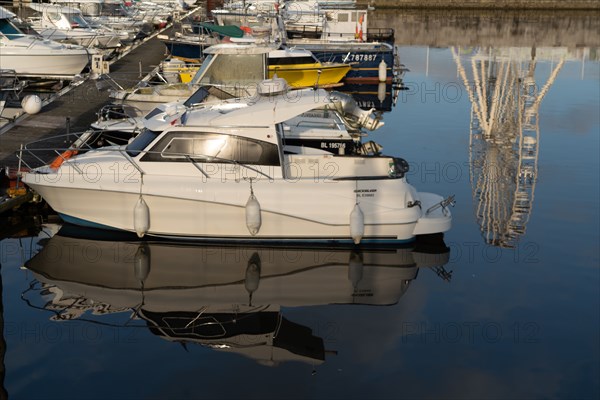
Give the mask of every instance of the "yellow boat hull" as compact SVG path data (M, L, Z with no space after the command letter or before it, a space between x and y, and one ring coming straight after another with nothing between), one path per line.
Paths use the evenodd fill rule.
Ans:
M342 64L323 64L315 63L313 64L301 64L281 65L269 66L268 70L269 74L269 78L272 78L276 73L278 77L285 79L291 87L309 87L317 84L321 86L339 83L345 76L350 69L350 65Z

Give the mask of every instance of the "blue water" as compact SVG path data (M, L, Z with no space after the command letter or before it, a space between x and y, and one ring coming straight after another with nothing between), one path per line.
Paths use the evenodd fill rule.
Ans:
M11 398L358 398L544 398L597 399L600 395L600 273L599 256L600 62L586 58L557 49L539 52L534 75L538 95L564 55L566 60L538 105L538 148L526 155L536 159L524 226L509 239L484 226L478 209L513 205L520 147L488 143L471 123L472 105L450 48L400 47L402 62L411 70L404 75L406 90L401 92L392 111L384 115L385 126L371 135L390 154L402 156L411 163L410 182L420 190L456 196L453 227L444 237L451 254L437 266L414 266L415 248L403 249L402 258L379 253L384 265L372 262L372 255L362 254L363 272L355 273L357 255L342 252L253 249L206 249L197 254L188 247L164 250L159 243L148 250L130 242L57 241L48 226L38 236L0 241L5 351L3 386ZM237 351L227 350L207 336L179 340L151 332L143 310L162 312L162 319L179 310L206 316L219 307L228 330L247 317L241 310L252 302L276 321L286 320L298 326L293 347L278 347L277 327L260 332L256 324L236 341ZM493 163L500 175L487 182L501 185L493 192L477 186L483 162ZM260 254L263 270L251 302L247 296L254 253ZM521 134L508 126L516 117L514 112L491 134L500 139ZM151 267L145 286L131 286L144 272L133 273L135 263ZM472 85L472 54L462 50L459 57ZM267 264L279 256L285 261L273 266L291 271L269 278ZM51 266L70 265L80 274L55 276ZM108 300L130 306L113 313L101 313ZM529 59L512 59L515 73L526 73ZM483 59L500 71L501 57L486 52ZM177 276L187 263L199 269L193 277ZM504 227L512 214L500 213L491 226ZM88 301L76 303L63 288L74 289ZM202 257L219 261L213 269L205 271ZM355 285L353 295L338 296L336 289L350 287ZM206 323L188 316L182 326ZM223 269L235 271L232 278L218 278ZM67 311L75 316L70 320L55 320ZM213 284L228 281L236 295L229 294L227 285ZM61 294L66 301L50 310ZM107 273L84 274L85 269ZM306 350L316 340L318 349ZM196 289L183 293L188 284Z

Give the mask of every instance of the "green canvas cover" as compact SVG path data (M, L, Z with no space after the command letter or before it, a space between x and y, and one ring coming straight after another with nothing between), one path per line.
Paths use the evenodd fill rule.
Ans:
M240 38L244 36L244 31L240 27L233 25L226 25L224 26L206 23L201 23L198 25L204 28L218 33L222 35L231 37L236 38Z

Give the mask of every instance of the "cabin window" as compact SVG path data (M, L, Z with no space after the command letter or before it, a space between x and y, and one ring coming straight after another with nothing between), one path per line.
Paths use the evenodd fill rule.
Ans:
M23 36L23 33L15 26L9 21L7 20L0 20L0 32L4 35L10 40Z
M254 55L245 55L222 54L211 57L212 63L208 58L205 63L210 62L205 71L200 81L201 84L223 85L232 86L237 84L246 85L255 83L264 79L265 72L264 69L264 55L260 54Z
M339 13L338 16L338 22L348 22L348 14L346 13Z
M79 14L65 14L65 15L71 26L73 28L79 27L80 28L90 28L90 27L86 20Z
M195 161L217 163L237 162L243 164L268 165L279 165L279 158L277 146L272 143L232 135L213 133L189 132L172 132L164 136L141 161L168 161L173 162L186 161L190 158Z
M138 134L132 142L127 145L126 150L129 155L133 157L137 156L141 151L145 150L148 145L155 139L157 138L160 132L152 131L148 129L144 129L140 134Z

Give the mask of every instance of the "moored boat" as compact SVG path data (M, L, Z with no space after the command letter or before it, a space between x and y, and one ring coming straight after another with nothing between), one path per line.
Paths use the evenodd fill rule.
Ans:
M0 6L0 69L13 70L18 76L71 76L81 73L90 61L90 55L86 49L80 46L62 44L24 33L13 22L15 14L5 9Z
M146 121L146 129L128 145L91 150L67 159L58 165L42 167L24 175L23 180L43 197L66 221L83 225L136 232L141 236L148 235L191 239L254 242L318 242L348 244L397 243L412 241L418 235L444 232L451 227L451 214L447 207L451 200L434 194L417 192L406 180L408 165L403 159L381 155L376 144L357 142L353 149L342 146L320 149L298 145L286 146L289 131L301 135L309 122L287 122L318 109L334 113L336 106L326 91L309 89L289 92L282 89L280 79L262 82L257 98L247 103L224 108L177 109L167 110L159 119ZM321 124L332 136L339 135L343 127Z
M28 20L36 31L43 37L47 39L72 43L87 47L95 47L105 49L114 49L120 47L121 43L118 35L107 28L97 29L92 28L79 9L73 7L45 4L34 3L29 5L31 9L36 11L37 15Z
M288 49L280 50L274 45L222 43L212 46L205 50L207 56L199 70L189 83L167 84L163 82L153 85L146 81L134 88L123 90L115 90L110 93L112 98L135 106L143 111L149 111L159 104L187 100L200 86L211 86L219 88L231 97L253 97L259 81L275 75L286 80L294 88L321 86L332 86L338 84L350 67L340 63L319 63L309 51Z

